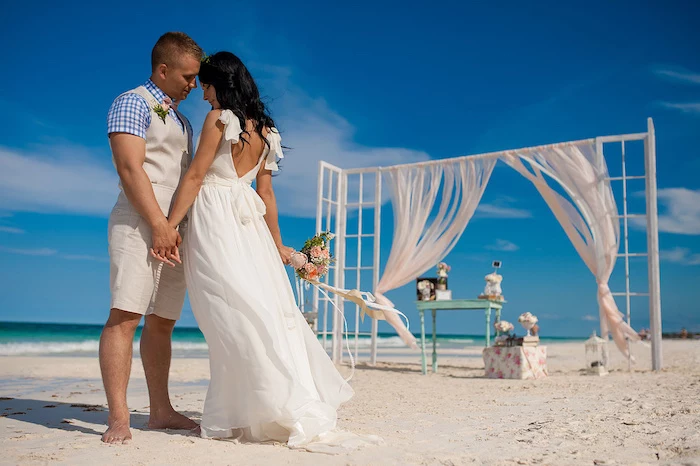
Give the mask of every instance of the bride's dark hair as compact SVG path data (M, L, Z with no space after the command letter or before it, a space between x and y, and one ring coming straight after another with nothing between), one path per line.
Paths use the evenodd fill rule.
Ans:
M255 125L255 132L269 145L263 133L263 128L273 128L275 124L261 99L257 85L248 70L239 58L231 52L222 51L202 59L199 75L200 83L209 84L215 87L217 99L222 108L231 110L238 118L244 133L250 135L246 130L246 120L251 119ZM242 137L244 143L248 142Z

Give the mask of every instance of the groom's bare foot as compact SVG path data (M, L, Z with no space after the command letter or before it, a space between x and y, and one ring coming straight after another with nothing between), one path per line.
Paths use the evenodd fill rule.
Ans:
M132 438L129 426L129 418L122 420L112 420L108 421L108 429L102 436L102 441L111 444L124 444L129 442Z
M183 415L173 410L163 415L156 415L151 413L148 424L148 428L153 429L192 430L198 428L198 424L194 421Z

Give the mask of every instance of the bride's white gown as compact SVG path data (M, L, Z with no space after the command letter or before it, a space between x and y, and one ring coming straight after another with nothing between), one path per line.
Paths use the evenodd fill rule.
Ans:
M189 296L194 314L209 346L211 378L201 421L202 436L213 438L239 438L251 441L280 441L294 447L333 437L339 405L351 398L354 392L337 370L296 305L291 286L270 232L263 218L266 206L251 185L263 163L268 170L277 170L276 160L282 157L281 140L277 131L271 131L267 137L270 147L265 149L256 167L242 177L237 176L231 153L231 143L237 142L241 133L239 121L230 110L224 110L220 118L225 127L223 139L189 215L189 226L185 241L184 261Z

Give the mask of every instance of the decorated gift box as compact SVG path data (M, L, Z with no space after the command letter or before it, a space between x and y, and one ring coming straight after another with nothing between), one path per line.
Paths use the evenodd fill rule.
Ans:
M491 378L514 379L539 379L548 376L546 361L546 346L522 346L502 347L492 346L484 349L483 356L486 377Z

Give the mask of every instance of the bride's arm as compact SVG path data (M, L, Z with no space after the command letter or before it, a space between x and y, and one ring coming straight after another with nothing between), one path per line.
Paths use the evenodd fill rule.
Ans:
M270 231L283 263L288 264L290 260L293 249L285 246L282 241L278 220L278 210L275 196L272 184L272 171L262 168L259 172L256 178L256 190L266 206L266 213L264 217L266 223Z
M198 147L194 159L179 185L175 201L168 218L168 222L173 229L182 221L198 194L205 176L214 159L218 147L223 135L224 125L219 119L222 110L211 110L207 116L204 123Z

